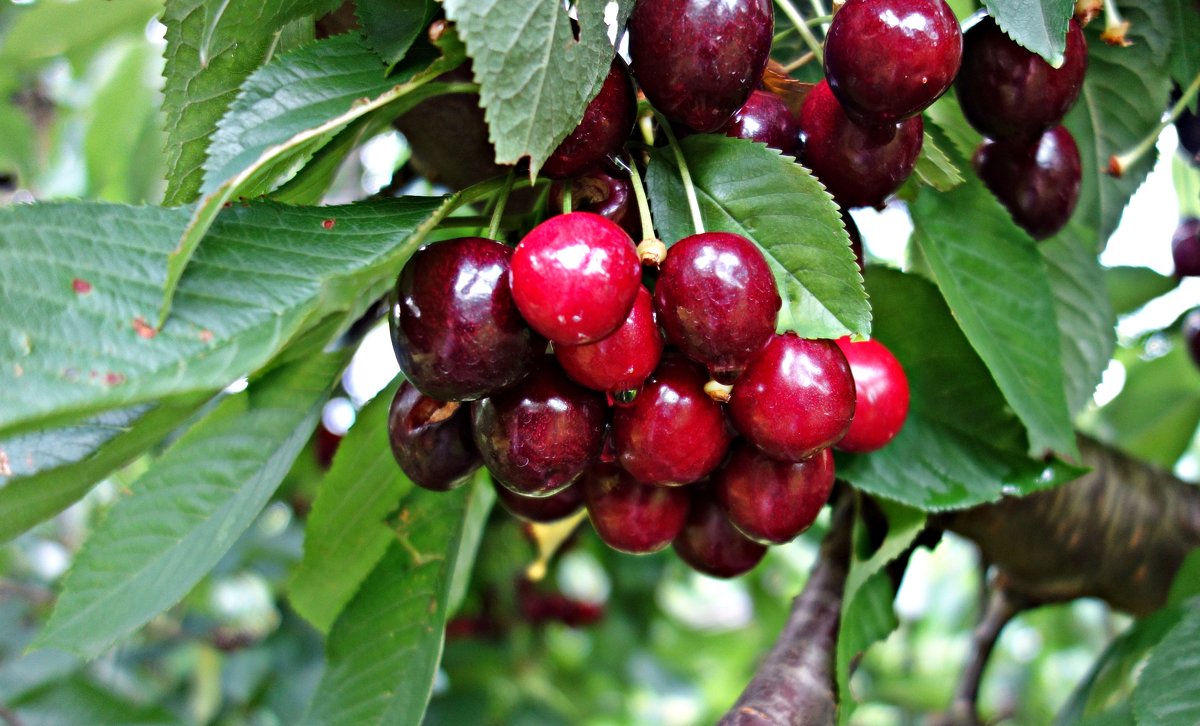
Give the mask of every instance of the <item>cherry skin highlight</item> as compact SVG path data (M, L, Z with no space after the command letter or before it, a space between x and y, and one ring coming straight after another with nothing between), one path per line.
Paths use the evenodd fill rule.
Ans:
M518 494L493 480L493 484L499 502L505 510L516 517L530 522L546 523L558 521L578 512L584 505L583 490L579 483L572 484L549 496L543 497L532 497Z
M682 529L687 516L690 499L686 490L657 487L639 483L629 474L613 464L597 464L585 474L580 484L584 492L588 515L599 537L613 549L630 554L646 554L664 549Z
M730 458L713 476L714 490L733 524L747 537L764 544L781 544L790 541L810 527L830 495L834 482L834 462L830 449L823 449L802 462L782 462L771 458L742 440L734 446Z
M563 194L568 184L571 190L573 211L583 211L597 214L618 224L636 241L642 239L641 225L631 181L625 176L615 175L605 170L595 170L567 182L557 181L552 184L550 190L550 209L555 210L563 209Z
M944 0L850 0L834 16L826 39L824 60L825 74L831 89L850 118L860 124L892 124L921 112L943 94L953 83L961 62L963 39L958 20Z
M1044 239L1058 232L1069 221L1078 200L1082 176L1079 152L1072 135L1065 127L1059 126L1047 131L1031 143L1019 138L995 141L985 140L977 150L974 160L976 171L985 184L1009 211L1015 222L1036 239Z
M719 378L733 378L766 343L774 333L781 301L773 273L761 251L750 241L739 235L722 232L708 232L684 238L671 247L661 267L654 295L658 320L668 339L686 355L704 364Z
M727 136L745 139L761 143L789 155L795 155L798 133L796 121L784 101L778 96L767 91L754 90L746 102L720 130Z
M809 94L801 110L800 123L802 142L800 161L814 172L839 204L845 208L868 206L879 207L911 175L922 147L923 135L923 120L919 115L894 124L875 127L859 126L851 121L831 91L826 81L820 81Z
M848 362L834 341L803 339L790 332L775 337L749 365L733 387L728 409L736 429L753 444L772 457L785 461L801 461L840 440L849 428L855 409L855 387Z
M707 488L703 488L693 495L691 505L685 525L672 544L676 553L687 565L702 573L717 578L732 578L750 571L761 561L767 549L764 545L753 541L740 532L732 523L723 508Z
M636 96L629 72L621 58L616 58L597 95L589 104L580 123L558 146L541 168L541 173L550 178L561 179L574 176L597 166L606 157L619 151L633 130L636 112Z
M527 380L514 388L472 404L472 420L475 441L484 463L498 481L516 493L527 496L551 496L574 482L600 453L604 437L606 407L602 396L571 382L549 357Z
M651 294L641 286L627 320L610 335L596 342L577 346L555 345L554 353L561 366L573 380L591 389L615 395L639 391L645 380L657 366L663 353L663 341L655 321Z
M464 483L466 479L481 463L479 454L473 442L468 408L455 403L448 404L424 395L406 380L398 389L390 406L387 425L390 445L396 461L407 476L417 485L433 491L448 491Z
M847 433L835 446L840 450L853 453L866 453L883 448L898 434L906 419L910 400L908 380L900 363L882 343L874 339L860 342L852 342L847 336L836 341L850 366L855 386L856 402L853 420Z
M1074 19L1069 22L1063 66L1055 69L1041 57L1019 45L1000 29L993 19L988 16L965 33L962 65L956 81L957 97L966 119L981 133L992 138L1035 137L1061 120L1079 96L1087 67L1087 44L1080 25Z
M1175 271L1175 276L1200 276L1200 219L1192 218L1183 219L1174 233L1172 241L1172 252Z
M673 354L664 358L655 372L647 381L642 391L630 406L615 409L613 413L613 437L619 464L641 483L669 486L689 484L703 478L720 464L732 438L722 407L703 391L708 378L698 366Z
M401 371L422 393L442 401L473 400L511 386L526 376L545 351L545 341L536 336L521 316L513 300L509 284L509 272L513 249L493 240L481 238L462 238L430 244L412 256L398 277L395 301L389 315L393 346Z
M641 267L634 243L626 232L610 220L587 212L574 212L553 217L538 225L522 239L512 257L511 274L512 295L518 309L530 326L556 344L577 345L597 341L614 332L627 319L641 284Z
M773 35L773 8L771 0L638 0L629 19L629 49L632 71L643 92L657 110L699 132L711 132L720 129L745 102L761 78L766 65Z

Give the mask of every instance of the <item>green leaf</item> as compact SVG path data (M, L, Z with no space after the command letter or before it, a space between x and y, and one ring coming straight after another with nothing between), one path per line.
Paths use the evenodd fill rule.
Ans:
M1104 26L1101 22L1092 23L1087 32L1089 47L1089 65L1079 100L1064 121L1077 143L1081 157L1082 181L1079 200L1073 219L1096 232L1097 249L1103 248L1116 228L1126 204L1153 167L1158 153L1153 149L1119 178L1107 174L1111 157L1129 150L1157 127L1167 103L1169 80L1162 71L1169 37L1163 6L1155 4L1130 5L1121 3L1121 13L1132 25L1128 37L1134 45L1122 48L1108 45L1099 39L1097 26Z
M1177 571L1170 590L1167 602L1168 606L1179 604L1188 599L1200 595L1200 549L1194 549L1187 555Z
M1067 404L1055 304L1046 267L1033 240L1015 226L1007 213L978 180L973 180L945 194L922 193L911 207L915 240L925 258L942 293L971 344L989 368L1004 396L1028 429L1030 448L1075 455L1075 439Z
M263 202L235 206L221 216L181 286L175 315L156 336L149 324L160 301L167 253L188 222L187 209L135 208L89 203L21 205L0 210L0 284L6 299L0 313L0 432L47 427L103 410L186 393L215 391L265 365L294 337L332 315L359 310L384 293L430 227L447 209L440 198L415 198L340 207L298 208ZM91 289L77 293L72 287L86 283Z
M841 218L832 199L809 171L764 145L720 135L699 134L684 139L681 145L697 194L706 230L739 233L759 245L775 273L784 303L779 322L780 330L794 330L807 338L834 338L849 334L868 336L870 329L870 309ZM676 160L669 148L655 150L647 174L647 188L659 237L670 244L694 233Z
M1200 601L1196 601L1162 639L1151 654L1139 678L1133 696L1134 713L1139 723L1160 726L1195 726L1200 720L1200 647Z
M1162 275L1149 268L1128 266L1104 269L1104 284L1112 308L1116 315L1125 315L1136 311L1150 301L1175 289L1179 283L1179 279Z
M136 154L146 129L158 130L157 95L147 78L147 72L156 61L148 46L130 44L113 65L106 83L99 89L89 109L91 113L84 142L84 149L88 178L88 196L118 202L148 202L137 187L139 175L132 173L135 166L157 167L158 153L147 158Z
M1059 464L1046 465L1027 457L1023 428L1007 406L988 370L968 343L935 287L924 279L881 268L868 270L868 285L875 303L874 336L886 345L900 361L909 379L911 398L909 417L896 439L880 451L863 456L838 456L838 475L863 491L927 511L971 506L1000 499L1003 494L1024 494L1074 478L1079 472Z
M351 353L340 351L275 371L252 384L246 392L228 398L172 446L135 484L131 495L121 500L91 535L77 557L52 614L34 646L53 646L92 658L181 599L209 571L255 519L286 474L314 428L322 406Z
M1104 284L1105 278L1090 240L1084 234L1075 234L1073 229L1037 246L1045 262L1054 298L1058 325L1066 396L1069 412L1077 415L1089 402L1112 356L1115 345L1115 320Z
M1172 176L1179 206L1179 217L1200 217L1200 170L1181 153L1175 155L1172 160Z
M426 30L438 6L433 0L357 0L356 13L368 44L388 66L393 65L403 58L420 34Z
M1178 336L1171 336L1173 346L1167 354L1146 361L1133 356L1119 358L1126 368L1126 380L1121 393L1100 411L1099 432L1104 440L1114 444L1131 455L1171 469L1187 449L1200 422L1200 381L1196 377L1196 370L1183 342Z
M440 494L416 488L405 498L396 517L392 545L332 628L328 641L326 669L303 723L307 726L323 724L419 724L430 696L441 651L453 575L461 559L473 560L474 552L462 544L470 501L489 489L486 480L478 479L475 485Z
M400 381L396 381L379 393L360 412L353 426L340 445L331 469L321 482L305 530L304 556L289 585L289 599L296 611L325 633L396 537L384 520L413 485L396 464L387 440L389 407Z
M940 148L929 133L925 133L921 153L917 161L914 171L915 175L924 183L940 191L948 191L963 183L964 179L958 168Z
M7 27L0 45L0 66L6 69L35 67L57 58L66 57L78 72L107 43L117 38L142 36L148 23L161 9L162 4L156 0L123 0L119 2L104 0L45 0L17 9L15 20Z
M337 7L341 0L167 0L162 20L167 29L164 99L168 187L163 201L169 205L185 204L196 199L202 183L204 161L209 138L234 98L242 82L275 52L279 33L286 24L303 17L323 14Z
M950 149L944 152L955 162L969 166L976 150L983 138L967 121L952 89L925 111L925 115L950 142Z
M178 718L160 706L136 703L120 698L118 689L97 686L80 676L39 690L23 697L14 705L12 722L27 726L60 726L64 724L87 724L91 726L170 726L179 722Z
M1045 58L1047 62L1057 67L1062 63L1068 25L1074 10L1074 0L984 0L986 7L997 23L1015 42Z
M1175 31L1171 48L1170 67L1172 79L1182 87L1186 87L1200 72L1200 44L1196 43L1200 35L1200 12L1192 0L1165 0L1169 21L1169 27Z
M589 102L595 97L610 69L615 53L604 22L605 0L583 0L576 4L579 32L576 42L567 10L559 0L528 0L521 2L445 0L443 4L448 18L454 21L471 57L474 77L481 87L481 100L498 164L513 164L528 155L533 176L562 140L578 125ZM624 16L633 5L627 0L620 3Z

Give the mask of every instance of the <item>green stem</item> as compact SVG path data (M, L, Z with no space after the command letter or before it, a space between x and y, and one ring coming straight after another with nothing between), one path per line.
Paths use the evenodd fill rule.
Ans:
M564 183L563 187L562 208L563 214L571 214L573 207L573 180L569 178Z
M515 169L512 169L507 175L497 200L496 206L493 212L491 222L488 229L488 237L499 241L503 241L500 237L500 230L504 211L515 182Z
M656 238L646 192L635 160L631 158L627 166L636 200L638 207L643 239ZM624 159L618 159L622 167L626 166Z
M675 156L680 173L692 218L695 233L700 234L705 232L704 226L693 181L681 148L666 118L659 114L660 127L664 133Z
M816 38L808 24L790 0L775 0L776 3L796 28L817 59L823 62L823 52L820 41Z
M1160 135L1165 128L1172 123L1192 104L1200 90L1200 74L1198 74L1184 91L1177 102L1173 105L1166 117L1145 137L1134 147L1123 154L1111 156L1108 173L1119 178L1127 171L1129 167L1138 162L1150 149L1154 148Z

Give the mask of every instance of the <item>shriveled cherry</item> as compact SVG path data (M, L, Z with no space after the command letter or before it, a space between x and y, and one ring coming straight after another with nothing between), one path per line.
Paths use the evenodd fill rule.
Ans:
M687 565L702 573L717 578L732 578L750 571L761 561L766 552L767 547L748 538L735 527L718 501L708 488L702 488L693 495L686 523L672 544L676 553Z
M1200 219L1192 218L1182 220L1174 233L1172 240L1172 253L1176 276L1195 276L1200 275Z
M1009 211L1015 222L1036 239L1044 239L1056 233L1069 221L1078 200L1082 176L1079 152L1073 137L1065 127L1059 126L1048 130L1031 142L1022 138L984 141L977 151L974 160L976 171L985 184Z
M755 90L745 103L720 130L727 136L759 142L789 155L794 155L797 143L798 129L795 119L785 103L780 97L767 91Z
M610 464L597 464L586 473L578 486L583 488L589 517L600 539L616 550L632 554L644 554L658 551L665 548L681 530L687 517L689 498L686 490L651 486L635 481L632 476L617 466Z
M432 491L447 491L464 483L467 476L480 466L481 459L472 439L469 409L457 403L448 403L425 396L406 380L398 389L390 406L388 420L388 433L392 452L401 469L416 484Z
M663 349L663 341L655 321L652 298L645 288L641 287L627 319L615 332L596 342L575 346L555 345L554 353L560 364L570 377L584 386L620 397L628 392L637 392L659 363Z
M532 229L519 243L512 258L511 281L513 298L521 314L534 329L557 344L577 345L596 341L614 332L627 318L641 284L641 267L634 242L622 228L608 219L588 212L574 212L552 217Z
M810 527L828 498L834 483L834 463L831 450L823 449L802 462L784 462L773 459L743 440L735 444L730 458L713 476L714 489L729 518L742 533L754 540L766 544L780 544L790 541Z
M545 523L557 521L576 513L583 507L584 503L582 486L578 482L570 485L549 496L541 497L532 497L519 494L493 480L498 501L509 513L521 519L534 522Z
M840 450L855 453L864 453L877 450L888 444L899 432L907 417L910 399L908 380L900 363L882 343L875 339L854 343L847 336L836 341L849 363L855 386L856 402L853 420L847 433L835 446Z
M790 332L775 337L749 365L734 385L729 404L729 413L735 426L749 441L772 457L786 461L801 461L840 440L849 428L855 409L855 387L848 362L834 341L804 339Z
M594 170L567 182L557 181L552 184L550 190L550 206L556 210L562 208L565 189L570 186L573 210L591 212L604 217L618 224L636 241L642 239L641 224L630 179L609 170Z
M632 131L636 113L636 97L629 71L621 59L616 58L598 93L586 108L581 122L559 145L542 166L541 171L545 176L558 179L574 176L598 165L606 156L618 152Z

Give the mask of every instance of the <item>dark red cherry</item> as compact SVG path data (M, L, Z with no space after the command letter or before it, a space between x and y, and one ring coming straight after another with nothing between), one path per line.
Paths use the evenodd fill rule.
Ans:
M813 172L842 207L880 206L912 173L921 149L923 137L923 120L918 115L896 124L877 127L865 127L854 124L848 117L832 93L826 81L821 81L808 95L801 110L800 123L802 138L800 161Z
M838 340L837 344L848 361L854 379L856 400L853 420L847 433L835 446L840 450L855 453L867 453L884 447L898 434L906 419L910 400L908 380L900 363L888 349L877 340L853 342L847 336Z
M930 105L950 87L958 71L962 56L962 33L954 13L944 0L849 0L834 16L826 39L824 61L826 77L833 92L851 119L860 124L893 124L920 112Z
M1081 182L1081 168L1079 152L1073 137L1065 127L1059 126L1047 131L1032 142L1016 138L995 141L986 139L975 153L974 164L977 173L984 183L1009 211L1015 222L1036 239L1044 239L1058 232L1070 219L1078 200Z
M1185 318L1182 329L1184 338L1191 356L1196 365L1200 368L1200 309L1194 309Z
M578 512L584 506L583 490L579 483L572 484L549 496L541 497L525 496L514 492L493 480L498 500L505 510L518 518L529 521L543 523L558 521Z
M580 123L560 144L542 166L541 173L550 178L560 179L574 176L595 167L607 156L619 152L633 129L636 113L636 96L629 72L621 58L616 58L598 93L588 105Z
M473 400L509 386L524 378L545 351L545 341L536 336L518 312L510 292L509 272L512 249L493 240L478 238L463 238L434 243L416 252L402 270L397 282L396 299L389 317L393 346L401 371L422 393L441 400Z
M635 240L642 240L641 224L631 183L628 177L614 176L605 170L595 170L569 181L555 181L550 187L550 204L552 210L562 210L564 189L569 186L571 190L573 210L595 213L618 224Z
M641 287L627 319L615 332L596 342L577 346L555 345L554 353L560 364L572 379L589 388L615 395L638 390L659 363L663 349L663 342L655 321L652 298L645 288Z
M841 216L850 240L851 248L854 253L860 272L865 272L865 261L864 252L861 234L853 218L846 210L841 210Z
M1055 69L1041 57L1016 43L988 16L965 33L962 63L956 82L957 97L966 118L980 133L993 138L1021 136L1032 137L1057 124L1078 98L1087 67L1087 44L1077 20L1070 20L1062 68Z
M627 233L612 221L588 212L574 212L552 217L532 229L519 243L512 259L511 281L514 301L521 314L534 329L555 343L574 345L596 341L614 332L627 318L641 284L641 268L635 245Z
M834 483L834 463L831 451L825 448L802 462L782 462L771 458L744 440L734 445L730 458L713 476L714 489L730 520L746 536L764 544L781 544L791 540L810 527L828 498Z
M1176 276L1200 276L1200 219L1192 218L1185 218L1178 226L1173 236L1172 243L1172 252Z
M687 484L701 479L720 464L732 438L721 405L712 400L703 390L708 378L700 367L676 355L667 355L631 405L613 410L613 436L619 464L641 483L671 486Z
M798 128L794 118L784 101L778 96L767 91L755 90L746 102L720 130L727 136L759 142L789 155L794 155L797 141Z
M406 380L398 389L391 404L388 419L388 433L392 452L401 469L417 485L433 491L447 491L461 485L482 462L472 439L469 410L457 403L448 403L425 396Z
M1179 139L1179 153L1189 160L1193 166L1200 166L1200 116L1198 116L1189 109L1185 109L1175 121L1175 125Z
M752 443L774 458L786 461L801 461L840 440L849 428L855 409L855 388L849 365L835 341L803 339L791 332L776 336L749 365L734 385L729 404L729 413L736 428Z
M766 552L766 546L749 539L734 526L724 510L708 488L703 488L693 495L686 523L673 543L676 554L688 565L701 573L720 578L732 578L750 571L760 562Z
M518 386L472 404L474 439L484 463L498 481L516 493L528 496L550 496L575 481L599 454L603 442L606 407L603 397L570 381L553 360L547 357L543 365Z
M637 482L626 472L613 464L599 464L588 470L581 482L589 517L599 537L613 549L632 554L644 554L658 551L665 548L681 530L687 516L689 497L686 490L651 486Z
M715 376L728 379L736 375L774 334L781 302L774 276L762 252L751 242L740 235L722 232L709 232L686 237L673 245L661 267L654 297L658 320L670 342L678 346L684 354L706 365Z
M629 21L629 48L632 72L652 105L670 118L684 123L696 131L711 132L720 129L745 102L761 78L766 65L773 35L773 8L770 0L638 0Z

